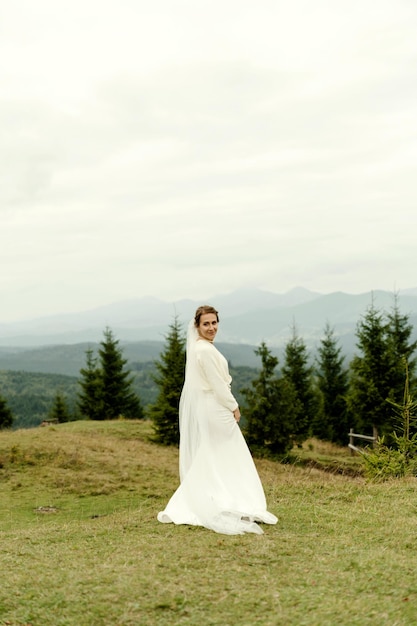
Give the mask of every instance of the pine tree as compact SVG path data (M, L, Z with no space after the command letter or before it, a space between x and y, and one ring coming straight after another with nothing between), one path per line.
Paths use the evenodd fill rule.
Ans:
M119 341L115 339L111 330L107 327L104 333L104 339L100 344L97 358L91 349L86 350L86 366L80 370L81 378L79 382L81 389L78 398L78 407L82 415L88 419L99 420L114 419L121 416L128 418L139 419L143 417L143 411L139 400L132 388L133 378L130 373L125 367L127 362L123 357L122 351L118 345Z
M413 331L413 327L409 321L409 316L400 312L398 299L398 295L394 293L394 305L391 311L387 316L387 335L388 347L391 357L392 376L391 383L393 390L393 395L396 402L400 402L403 397L406 374L404 364L404 360L407 365L409 384L412 390L416 385L415 371L416 369L416 358L412 356L417 347L417 341L410 341Z
M100 369L97 364L97 359L94 355L94 351L90 348L86 350L86 366L80 370L81 378L78 382L81 388L78 398L78 407L82 416L88 419L97 420L104 419L103 415L102 394L102 381Z
M322 395L322 405L321 418L313 421L313 434L319 438L346 445L348 436L348 421L346 401L346 396L348 388L348 373L344 366L344 358L341 354L341 349L338 345L333 330L327 321L324 331L324 335L319 346L316 371L318 387Z
M11 428L13 421L13 415L7 404L6 400L0 395L0 429Z
M185 339L182 335L182 329L176 315L166 338L164 350L160 355L160 360L155 363L156 368L158 373L153 378L159 388L159 392L155 403L149 407L148 414L153 423L155 441L167 445L179 445L179 402L184 381L185 365Z
M100 389L101 405L101 419L114 419L122 416L126 418L139 419L143 417L143 412L139 399L134 392L132 388L133 378L128 370L124 369L128 361L123 356L122 351L119 347L119 341L115 339L111 330L107 327L104 332L104 338L100 343L99 354L101 390Z
M361 429L364 434L370 433L375 429L381 434L392 431L392 411L387 399L394 399L394 394L392 372L393 359L387 338L388 327L382 312L377 309L373 301L357 325L356 335L358 340L357 344L360 354L353 357L350 366L350 382L348 396L348 408L352 416L355 428Z
M296 392L299 401L302 407L302 412L297 422L294 433L296 442L300 444L312 434L312 429L313 423L317 418L317 414L320 410L320 400L313 384L313 368L307 364L309 359L306 346L302 338L297 333L296 327L293 325L293 333L285 348L285 361L282 371L284 379L291 383Z
M54 401L53 405L49 414L49 418L58 422L59 423L63 423L67 422L71 420L71 418L66 401L63 395L59 392L57 392Z
M245 432L246 440L253 451L259 454L270 452L274 454L282 454L288 451L293 446L293 433L301 411L301 407L292 384L288 381L277 377L276 370L278 359L273 355L263 341L255 351L256 355L261 357L262 366L258 376L252 381L251 386L241 390L246 399L244 414L246 423Z

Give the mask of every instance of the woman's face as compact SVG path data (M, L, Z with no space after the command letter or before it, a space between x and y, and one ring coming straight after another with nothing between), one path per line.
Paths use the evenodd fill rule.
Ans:
M209 313L201 315L199 325L197 329L200 336L204 339L212 342L215 337L217 332L218 326L217 316L212 313Z

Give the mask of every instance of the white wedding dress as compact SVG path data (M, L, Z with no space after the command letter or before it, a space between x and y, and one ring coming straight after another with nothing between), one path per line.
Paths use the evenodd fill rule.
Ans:
M185 382L180 401L180 485L164 510L158 514L158 520L163 523L198 525L223 534L264 533L256 521L276 525L277 517L267 511L264 491L250 452L233 414L238 403L232 395L230 387L231 381L226 360L210 341L199 339L194 323L190 323L187 340L187 358Z

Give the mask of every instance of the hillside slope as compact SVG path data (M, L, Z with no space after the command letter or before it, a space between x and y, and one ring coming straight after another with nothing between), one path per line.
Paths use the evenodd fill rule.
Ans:
M51 626L176 626L183 624L204 626L306 624L333 624L348 626L415 623L417 557L413 548L417 525L414 513L414 484L401 479L393 484L366 483L360 479L255 459L265 491L269 510L278 515L278 525L264 528L264 536L223 536L199 527L158 524L156 516L178 485L178 450L151 444L149 424L123 421L99 423L81 422L15 432L0 432L0 529L2 540L0 567L6 574L0 587L0 623Z

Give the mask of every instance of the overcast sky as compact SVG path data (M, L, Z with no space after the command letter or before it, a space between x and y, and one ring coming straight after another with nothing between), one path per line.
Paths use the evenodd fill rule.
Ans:
M413 0L5 0L0 0L0 222L0 322L87 309L120 300L151 296L171 301L186 297L212 302L212 296L245 287L256 287L282 293L298 285L322 293L341 291L352 293L381 289L391 291L417 287L417 2Z

